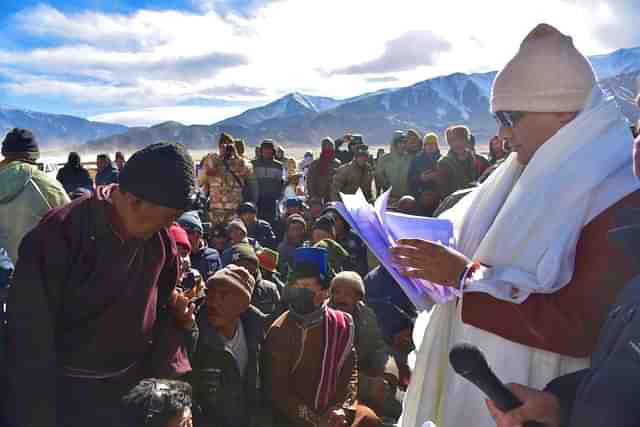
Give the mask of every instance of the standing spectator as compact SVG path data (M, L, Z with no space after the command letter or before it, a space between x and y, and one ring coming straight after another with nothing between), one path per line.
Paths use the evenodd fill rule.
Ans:
M82 166L79 154L75 152L71 152L68 157L68 161L58 172L56 178L63 186L68 195L79 189L85 189L89 191L93 191L93 182L86 168Z
M391 188L390 203L393 207L401 197L411 193L408 184L408 172L410 164L409 157L406 152L406 147L407 137L403 131L395 131L392 143L391 152L383 157L377 166L376 175L376 186L379 194Z
M398 384L398 368L385 342L374 311L365 304L365 288L361 277L358 273L351 271L343 271L334 277L330 286L331 295L330 306L335 309L340 310L351 315L355 325L355 347L358 357L358 400L372 408L380 418L386 418L395 423L400 416L402 408L400 403L396 399L396 388L387 386L393 384Z
M278 270L281 276L285 278L287 277L291 266L293 265L293 259L296 249L304 244L307 225L303 217L297 214L293 214L287 218L287 226L285 236L285 240L278 246L279 258Z
M194 389L195 399L201 410L196 417L195 426L237 427L247 427L254 425L263 409L260 389L262 382L260 378L260 347L265 334L263 313L250 304L256 284L254 278L245 268L232 264L218 271L207 283L208 291L205 305L198 313L197 320L200 336L196 351L191 357L193 370L189 377Z
M277 240L271 225L265 221L257 218L257 211L256 206L249 202L242 203L237 211L240 218L245 225L247 230L247 236L256 240L261 246L275 249L277 245Z
M17 262L19 245L26 233L33 228L50 209L62 206L69 202L69 197L60 183L39 170L35 163L39 157L39 146L33 134L28 130L15 128L7 134L2 144L2 154L4 158L0 163L0 247L4 248L14 263Z
M99 427L117 425L115 418L120 400L131 386L147 376L170 378L184 374L191 369L185 353L195 334L193 308L188 306L189 300L175 290L179 270L176 246L166 230L189 204L194 181L193 162L183 146L158 142L135 153L124 167L119 184L98 188L92 196L51 211L23 240L13 283L9 293L9 362L11 406L14 410L14 425L31 426Z
M340 162L335 159L335 148L333 140L329 137L322 139L322 150L319 159L314 160L310 165L307 177L307 190L310 199L319 199L321 203L330 200L331 194L332 181L336 170L340 165Z
M142 380L121 399L121 421L114 424L123 427L139 427L143 426L154 427L192 427L193 410L192 397L192 389L190 385L181 381L151 378Z
M409 171L409 187L413 190L412 195L419 201L425 183L433 179L437 166L437 162L440 157L438 142L438 136L434 133L427 133L424 138L422 152L416 155L411 163Z
M295 173L297 169L297 165L295 159L286 157L286 153L284 148L282 145L278 145L276 149L276 155L275 157L277 161L281 162L283 169L283 178L285 181Z
M470 134L469 130L466 126L459 125L448 128L445 132L445 138L450 148L448 153L438 161L438 181L440 189L440 195L444 198L456 191L465 188L470 187L479 177L473 154L469 148L469 142Z
M250 164L237 155L233 137L223 132L219 139L219 153L213 153L206 156L204 160L203 174L198 178L205 193L209 195L210 202L209 215L212 226L218 224L227 224L232 219L242 201L255 201L255 185Z
M240 159L245 159L245 154L246 148L244 140L240 139L235 139L234 141L234 145L237 153Z
M352 136L349 132L341 138L335 139L335 156L338 161L343 164L347 163L353 159L350 158L350 154L349 145L351 144ZM342 148L346 145L347 149Z
M275 223L277 214L276 209L278 200L281 198L283 191L283 167L282 163L274 159L275 149L273 140L264 140L260 146L261 152L261 159L254 161L254 171L258 187L258 199L257 206L259 218L263 219L271 224Z
M255 281L255 288L251 300L251 304L272 320L274 315L280 304L280 295L277 286L272 282L263 279L262 275L259 268L259 261L257 257L255 249L249 244L245 243L240 243L232 246L229 250L229 256L224 256L224 267L233 264L245 268L251 274Z
M198 270L205 282L221 267L220 253L216 249L209 247L203 237L203 226L197 211L190 211L185 213L176 221L186 232L191 245L191 251L190 258L192 267Z
M314 159L313 152L307 151L304 155L303 160L300 161L298 165L298 170L303 173L301 180L301 184L305 192L307 191L307 176L309 168Z
M351 194L355 194L359 188L361 189L367 200L372 200L372 183L373 175L368 163L369 157L368 147L360 145L355 153L353 160L348 163L341 166L336 170L332 185L331 200L336 201L340 200L340 193Z
M355 329L351 316L343 312L329 308L326 303L331 279L328 273L326 251L316 248L301 248L297 251L291 285L287 289L290 309L277 319L268 332L265 350L265 378L266 392L274 409L275 426L368 426L381 425L379 421L369 408L356 404L356 396L358 372L354 347Z
M115 153L115 163L118 170L119 171L121 171L123 168L126 162L124 154L121 152L119 151Z
M489 160L482 155L476 152L476 142L475 135L470 134L469 139L469 148L474 157L474 161L476 168L478 177L480 176L489 168L490 164Z
M490 152L489 155L489 161L492 166L495 165L507 157L508 153L504 148L503 140L497 135L491 138L489 145Z
M115 183L118 183L119 177L119 171L113 163L111 159L108 154L99 154L96 159L97 172L95 178L95 186L103 186Z

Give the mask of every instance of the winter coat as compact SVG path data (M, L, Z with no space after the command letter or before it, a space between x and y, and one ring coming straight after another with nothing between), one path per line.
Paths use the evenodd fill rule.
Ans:
M275 250L277 246L277 240L274 232L271 225L266 221L258 219L256 222L251 225L247 225L248 237L255 239L262 247L266 247Z
M215 249L209 247L205 245L198 250L191 253L190 258L192 268L196 269L201 275L204 281L205 281L221 268L221 258L219 252Z
M69 194L80 188L92 191L93 189L93 182L87 170L83 166L77 167L66 165L58 171L56 178L63 186L66 192Z
M349 253L348 258L345 262L344 266L344 270L351 271L355 271L363 277L369 272L367 257L367 247L359 236L352 230L348 230L345 236L341 239L337 240L340 245Z
M16 263L19 244L26 233L37 224L49 209L59 207L69 202L67 193L58 181L48 176L34 165L18 161L0 164L0 246L6 249L10 258Z
M640 406L636 405L640 383L640 275L629 283L620 294L616 303L611 308L600 335L596 349L592 355L591 367L556 379L547 386L546 390L556 395L560 400L563 416L562 426L579 427L600 427L611 426L630 427L640 425Z
M265 333L264 315L252 305L241 316L241 322L244 329L248 353L248 359L244 379L241 375L234 357L225 347L223 339L217 331L211 327L208 321L206 306L203 306L196 317L200 333L196 350L192 357L192 371L189 376L189 382L193 385L195 402L201 411L196 410L196 425L223 427L247 427L255 425L263 407L261 394L259 388L262 384L259 365L261 348Z
M273 320L280 306L280 295L277 287L274 282L262 279L260 272L259 277L254 288L251 301L252 305L257 308L266 316L271 320Z
M322 159L316 159L311 164L307 176L307 189L309 198L318 198L324 201L330 199L333 177L337 168L340 167L340 162L334 159L329 163L327 173L326 175L322 175L320 169L320 163Z
M259 197L269 196L275 199L279 199L284 189L283 172L284 168L281 162L274 160L258 159L253 162L254 173L257 181Z
M340 193L351 194L355 194L360 188L368 200L372 200L372 195L371 188L373 175L368 165L361 167L354 161L341 166L337 169L333 178L331 197L332 201L340 201Z
M410 189L412 190L412 195L417 198L423 193L424 184L421 180L421 176L424 172L431 171L435 171L437 167L437 162L435 159L434 153L428 153L422 152L416 156L411 163L408 177Z
M255 202L255 179L250 164L243 159L237 158L225 160L217 154L209 154L203 160L204 167L198 179L199 184L203 187L205 193L209 195L210 203L209 207L210 211L222 210L235 212L239 206L244 201L251 201ZM245 187L251 190L243 193ZM244 197L245 195L250 196L249 200ZM237 178L234 178L234 173Z
M97 173L95 177L95 186L102 186L120 182L119 181L119 171L114 165L110 165L100 172Z
M414 157L405 153L394 152L387 154L378 162L375 174L377 188L379 193L392 187L391 197L396 200L405 195L411 194L409 186L409 169Z
M450 151L443 157L439 160L437 169L438 177L438 184L440 195L444 198L458 190L470 187L479 177L474 156L470 153L464 161L460 160L454 152Z

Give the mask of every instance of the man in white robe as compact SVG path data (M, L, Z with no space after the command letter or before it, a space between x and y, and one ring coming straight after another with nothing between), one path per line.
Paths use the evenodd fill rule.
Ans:
M418 353L415 370L404 403L402 427L419 427L432 420L440 427L487 427L495 425L485 407L485 396L473 385L455 374L448 363L448 352L455 343L466 342L479 346L500 379L541 388L554 377L586 367L609 304L614 301L616 293L634 274L631 260L607 243L607 232L617 212L628 207L640 207L639 186L633 175L631 153L632 135L614 100L604 97L588 61L573 45L572 39L547 24L540 24L524 39L517 54L496 77L492 88L491 109L498 121L500 136L510 140L514 153L479 187L442 216L454 222L454 249L415 239L402 240L392 249L398 267L404 274L448 286L459 287L463 298L434 308Z

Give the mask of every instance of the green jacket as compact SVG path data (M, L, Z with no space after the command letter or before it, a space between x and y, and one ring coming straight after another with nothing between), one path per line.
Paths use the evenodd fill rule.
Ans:
M363 167L357 166L355 160L339 167L335 172L333 179L331 195L331 201L340 201L340 193L349 194L355 194L360 188L368 201L372 199L371 187L373 176L368 163Z
M460 160L452 151L449 151L446 156L442 157L438 162L439 188L442 197L445 197L461 189L468 188L478 179L478 175L473 156L471 152L464 161Z
M62 206L70 201L68 196L61 184L55 179L48 176L35 165L19 161L14 161L0 166L0 247L4 247L13 261L17 261L19 245L22 239L40 220L50 209Z
M396 200L405 195L412 194L409 185L409 170L414 156L404 153L392 152L382 157L378 163L375 174L376 184L379 194L387 189L392 188L391 197Z

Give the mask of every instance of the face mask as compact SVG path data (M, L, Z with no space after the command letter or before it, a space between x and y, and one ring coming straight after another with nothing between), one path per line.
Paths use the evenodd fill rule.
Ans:
M304 288L286 287L284 293L284 301L289 304L291 309L296 313L300 315L304 315L309 314L318 309L314 303L315 294L312 290Z

